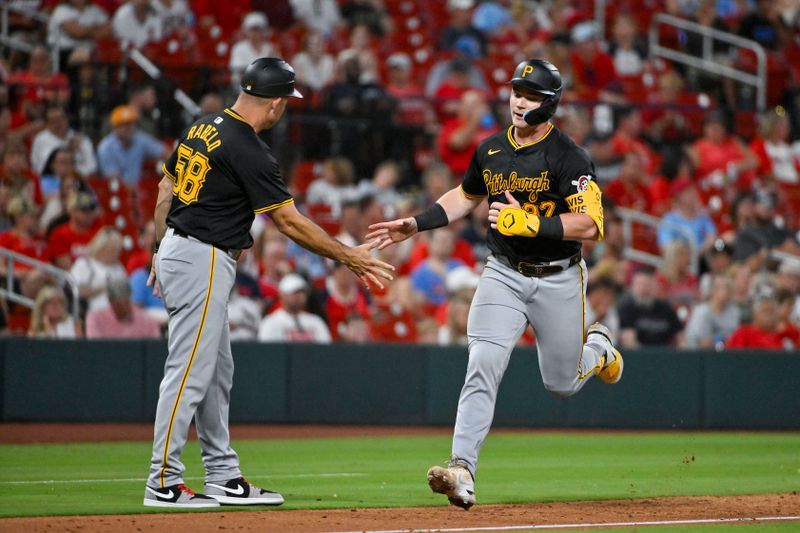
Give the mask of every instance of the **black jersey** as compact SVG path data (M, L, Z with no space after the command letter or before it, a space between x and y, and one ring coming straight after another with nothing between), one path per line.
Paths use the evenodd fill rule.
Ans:
M520 146L513 138L513 126L484 139L475 150L469 167L460 186L467 197L487 197L489 203L496 201L507 203L504 191L509 190L524 209L530 213L541 216L554 216L570 212L566 198L585 189L587 181L595 179L594 165L586 152L551 124L543 137L535 142ZM505 236L495 229L490 229L487 238L489 248L492 252L506 256L513 261L546 262L567 258L581 250L581 242L576 240L557 240L539 237Z
M232 109L226 109L221 113L204 116L191 125L180 139L176 149L163 167L164 173L175 182L172 201L167 220L168 225L202 241L222 248L233 249L249 248L254 243L249 231L256 214L270 211L294 202L281 176L279 166L268 145L261 140L250 125Z

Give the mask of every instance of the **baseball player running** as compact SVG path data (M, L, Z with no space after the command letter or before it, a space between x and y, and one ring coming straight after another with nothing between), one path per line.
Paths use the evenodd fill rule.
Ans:
M243 479L236 452L230 446L228 416L234 366L230 343L227 307L240 251L253 245L249 230L256 214L268 213L279 231L311 251L341 262L362 279L382 286L378 278L391 279L392 265L374 259L369 252L379 241L349 249L297 211L270 148L256 134L275 125L283 115L289 97L303 98L295 88L295 73L289 64L278 58L259 58L248 66L241 77L242 92L233 106L221 113L204 116L189 127L163 168L165 176L160 183L155 215L158 245L150 282L156 280L169 314L168 354L157 407L151 465L144 496L145 506L201 508L222 504L245 505L257 504L280 505L284 500L281 494L259 488ZM205 494L196 494L183 484L184 465L179 461L194 417L205 468Z
M601 324L594 324L584 333L584 303L588 271L581 257L581 240L603 238L603 215L600 190L594 180L594 166L586 153L549 121L557 109L562 89L561 74L550 62L534 59L521 62L514 71L510 99L512 126L485 139L476 149L461 185L445 193L433 206L413 217L372 224L367 239L381 239L380 249L408 238L418 232L443 226L466 215L485 198L490 202L488 244L491 251L472 303L468 319L469 359L465 382L460 395L449 467L430 467L427 476L432 491L445 494L452 504L468 510L475 502L474 482L480 449L490 429L498 388L516 342L530 323L536 332L538 361L545 388L565 398L578 392L594 374L610 384L622 378L623 359L614 347L609 330Z

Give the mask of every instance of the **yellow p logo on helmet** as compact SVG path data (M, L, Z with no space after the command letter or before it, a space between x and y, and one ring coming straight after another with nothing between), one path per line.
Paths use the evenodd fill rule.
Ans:
M523 78L528 74L532 72L533 72L534 68L532 65L526 65L523 70L522 75Z

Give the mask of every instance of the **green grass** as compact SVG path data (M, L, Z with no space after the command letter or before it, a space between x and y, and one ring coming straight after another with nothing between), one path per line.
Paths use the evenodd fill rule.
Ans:
M510 503L630 498L678 495L724 495L787 492L800 488L800 433L623 433L505 434L491 434L483 450L476 486L479 503ZM429 492L424 475L430 464L444 464L449 453L450 438L437 437L344 438L313 440L234 441L246 475L253 482L283 493L287 501L281 509L442 505L442 497ZM135 513L154 512L141 505L150 452L150 443L0 445L0 516ZM188 486L202 489L202 469L196 442L190 442L183 454ZM757 524L762 528L776 527L784 531L782 524Z

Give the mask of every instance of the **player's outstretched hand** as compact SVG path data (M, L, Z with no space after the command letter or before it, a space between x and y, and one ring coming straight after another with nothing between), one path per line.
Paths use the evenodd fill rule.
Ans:
M499 212L506 207L512 207L521 208L520 204L507 189L505 195L508 203L497 201L491 203L488 217L492 229L497 229L497 223Z
M155 269L156 255L154 254L152 258L151 264L151 268L146 282L146 286L150 287L151 286L153 287L152 292L154 296L158 296L159 294L158 284L156 282L156 273Z
M359 277L365 286L369 288L371 283L383 290L384 286L379 277L390 281L394 279L392 273L396 268L390 264L373 257L370 251L377 247L381 242L377 239L373 239L359 246L350 249L347 259L343 261L347 267Z
M365 237L368 241L373 240L378 240L377 248L381 250L394 243L400 242L414 235L417 231L417 225L416 220L412 217L405 218L371 224L368 228L370 231Z

